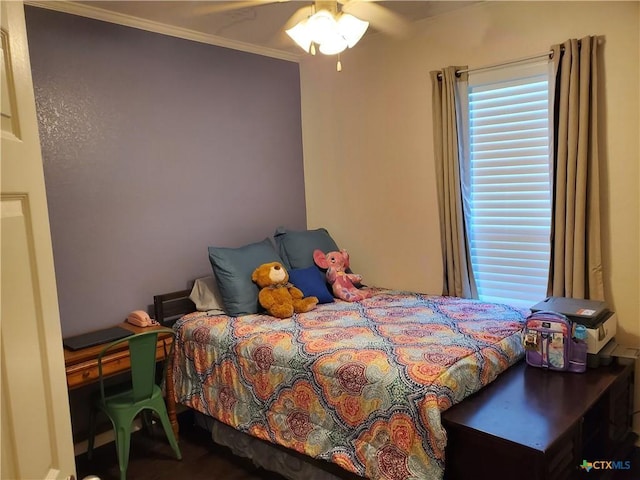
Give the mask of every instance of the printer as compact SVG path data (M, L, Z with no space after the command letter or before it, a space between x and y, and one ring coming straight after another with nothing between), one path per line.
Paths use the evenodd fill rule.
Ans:
M585 326L587 330L587 351L588 357L587 362L589 366L599 366L598 355L606 344L616 335L617 321L616 314L609 309L605 302L593 300L577 299L562 297L549 297L530 308L532 312L543 311L550 311L563 314L571 321Z

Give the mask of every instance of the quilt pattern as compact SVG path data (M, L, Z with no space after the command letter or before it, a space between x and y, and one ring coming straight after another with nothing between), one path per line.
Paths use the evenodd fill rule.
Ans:
M197 312L184 317L173 326L177 331L174 367L177 401L213 417L243 432L313 457L336 463L346 470L374 480L418 480L443 478L446 433L441 424L441 412L488 384L500 373L524 357L520 335L527 312L508 306L452 297L434 296L375 288L375 295L360 302L350 303L341 301L320 305L314 310L285 320L259 314L235 317Z

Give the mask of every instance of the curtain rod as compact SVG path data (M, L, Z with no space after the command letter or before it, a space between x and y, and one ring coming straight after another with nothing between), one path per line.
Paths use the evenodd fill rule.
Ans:
M553 50L548 52L542 53L522 58L496 64L478 67L469 69L459 70L456 71L456 75L464 73L470 73L479 71L488 70L501 67L514 64L527 62L539 59L545 58L545 57L550 59L553 58Z
M456 73L456 77L463 73L470 73L480 71L488 70L514 64L526 62L535 60L547 57L551 59L553 56L553 51L551 51L530 56L522 58L496 64L483 66L469 69L457 70ZM442 80L442 74L438 72L437 78Z

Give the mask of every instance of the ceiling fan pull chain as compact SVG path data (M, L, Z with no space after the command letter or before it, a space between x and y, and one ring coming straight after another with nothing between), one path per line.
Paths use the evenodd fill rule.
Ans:
M342 71L342 67L340 54L338 54L336 68L338 72L340 72Z

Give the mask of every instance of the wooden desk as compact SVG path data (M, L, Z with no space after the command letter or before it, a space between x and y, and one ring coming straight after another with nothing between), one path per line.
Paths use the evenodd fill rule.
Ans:
M68 389L73 390L97 382L99 378L97 358L100 352L108 343L73 351L64 347L65 369ZM103 357L103 377L110 377L128 371L130 367L130 358L127 344L123 343L120 347L115 348ZM160 361L165 359L165 352L169 352L173 337L160 333L156 347L156 359ZM175 400L173 395L166 395L167 410L174 432L177 437L178 427L176 416ZM139 333L166 327L156 326L141 328L123 321L119 326L135 333ZM173 378L171 364L167 368L167 384L172 386Z
M491 384L443 413L442 420L448 435L446 454L454 458L465 458L465 463L447 463L444 479L489 478L517 478L521 480L542 480L575 478L580 472L578 465L584 460L623 460L636 438L631 429L633 394L634 365L614 365L588 370L584 373L553 372L527 366L523 363L508 370Z

